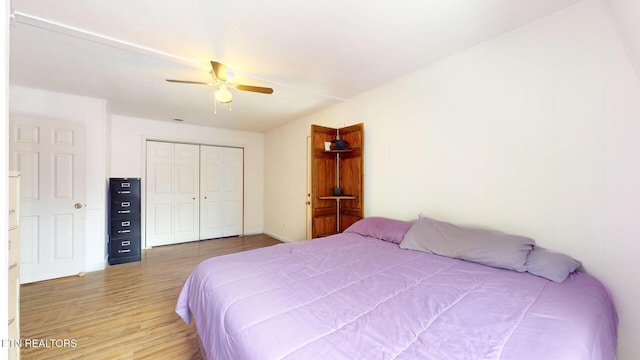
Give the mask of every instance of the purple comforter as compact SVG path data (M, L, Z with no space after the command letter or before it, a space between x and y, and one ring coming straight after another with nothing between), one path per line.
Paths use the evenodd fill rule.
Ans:
M350 233L297 243L292 243L212 258L201 263L187 280L178 300L176 311L188 324L194 316L203 349L208 359L508 359L516 360L567 359L615 359L617 318L609 293L598 280L584 273L573 273L562 285L536 276L410 250L402 250L395 244Z

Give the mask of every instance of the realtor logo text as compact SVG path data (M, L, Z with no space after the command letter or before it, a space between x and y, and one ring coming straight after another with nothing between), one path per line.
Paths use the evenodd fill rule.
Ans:
M2 339L0 342L2 348L10 347L27 348L77 348L77 339L7 339Z

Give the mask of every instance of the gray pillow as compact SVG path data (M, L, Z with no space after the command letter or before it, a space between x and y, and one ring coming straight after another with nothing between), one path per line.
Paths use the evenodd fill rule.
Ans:
M356 233L361 235L375 238L397 244L401 242L405 234L411 226L411 222L381 217L372 216L360 220L353 224L344 231L346 233Z
M399 246L404 249L411 249L474 262L494 267L508 269L523 272L527 270L526 262L527 256L532 249L535 242L530 238L508 234L496 231L462 227L421 216L408 230Z
M529 254L526 261L527 271L532 274L543 277L556 282L561 283L574 271L581 266L581 262L561 253L555 252L538 247L535 247Z

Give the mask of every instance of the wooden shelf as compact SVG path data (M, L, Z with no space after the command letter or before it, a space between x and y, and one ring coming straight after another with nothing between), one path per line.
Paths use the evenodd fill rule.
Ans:
M323 150L323 152L328 153L347 153L352 151L352 149L337 149L335 150Z
M352 200L356 199L356 196L351 196L344 195L340 196L320 196L319 199L322 200Z

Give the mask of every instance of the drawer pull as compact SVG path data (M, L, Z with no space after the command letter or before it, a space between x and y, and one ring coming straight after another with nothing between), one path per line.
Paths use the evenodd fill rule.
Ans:
M130 241L122 241L121 246L128 246L130 245Z
M129 202L122 202L121 205L121 207L128 207L132 204Z
M125 233L129 233L132 231L130 230L119 230L118 233L121 234Z
M116 193L121 194L129 194L132 192L128 190L124 191L119 191Z
M121 214L127 214L131 212L130 210L119 210L118 213Z
M130 187L130 183L126 182L122 182L124 183L121 183L121 187L125 188L129 188Z
M15 321L15 317L11 317L13 318L8 319L8 326L9 326Z
M118 250L118 253L128 253L132 250L128 249L124 249L126 250Z
M130 224L131 226L130 221L122 221L121 224L121 226L125 227L126 226L130 226Z

